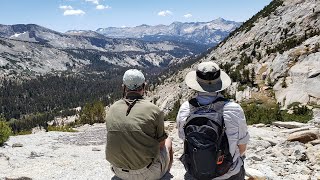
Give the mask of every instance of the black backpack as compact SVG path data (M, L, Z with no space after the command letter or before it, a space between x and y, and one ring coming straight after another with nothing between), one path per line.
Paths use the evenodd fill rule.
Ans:
M192 106L190 114L186 121L184 128L185 137L184 148L184 153L181 158L182 161L187 171L195 178L201 180L213 179L213 178L221 176L228 172L233 162L233 158L229 151L229 145L227 137L225 133L225 126L223 116L223 108L227 100L219 96L215 101L208 105L202 106L199 104L195 98L190 100L189 102Z

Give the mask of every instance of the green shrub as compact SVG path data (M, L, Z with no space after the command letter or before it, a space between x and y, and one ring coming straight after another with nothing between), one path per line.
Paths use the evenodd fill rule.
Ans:
M262 103L258 104L258 102L250 103L246 102L242 102L241 105L245 113L246 119L248 124L255 124L259 123L270 124L275 121L293 121L305 123L312 119L313 115L312 110L309 109L305 106L301 106L300 103L294 103L288 106L288 107L293 108L293 114L289 114L287 110L280 110L280 104L268 104Z
M245 85L239 85L237 89L239 91L243 91L248 87Z
M240 70L237 68L236 69L231 71L230 74L230 78L231 78L233 82L237 82L241 81L242 77Z
M48 131L53 131L68 132L76 132L78 131L68 126L48 126Z
M276 81L272 81L270 76L268 76L267 81L267 85L271 87L273 87L275 85Z
M180 107L180 100L177 100L174 104L174 106L172 110L165 116L165 120L170 121L175 121Z
M12 135L16 136L21 135L25 135L32 134L32 131L30 130L22 130L24 131L17 132Z
M287 111L282 112L282 114L284 121L296 121L304 123L306 123L312 119L313 115L313 114L312 110L309 109L305 106L300 104L302 103L298 102L293 102L293 103L287 106L287 108L293 110L293 112L292 114L288 114Z
M283 121L295 121L303 123L306 123L312 119L313 115L313 114L312 110L307 109L304 114L295 114L295 112L292 114L288 114L287 111L280 112L282 113Z
M240 59L240 64L235 67L234 68L232 63L228 63L222 64L220 65L222 69L224 69L227 74L229 74L233 82L240 82L240 84L244 87L248 86L252 87L254 86L255 74L254 69L251 69L251 73L250 70L245 68L248 64L252 63L252 58L245 53L242 53Z
M10 119L9 124L15 134L19 134L19 132L26 131L31 131L32 129L33 128L39 126L45 128L47 131L47 122L53 120L54 118L54 114L49 112L45 113L40 113L30 114L25 116L20 119L13 119L15 118Z
M2 120L4 120L1 116L0 119L0 146L3 145L4 142L7 141L12 132L11 129L5 121Z
M80 113L79 121L77 121L81 124L89 124L91 125L95 123L104 123L105 121L105 117L106 115L104 105L102 102L97 101L93 103L87 103L82 109Z
M234 93L235 94L230 94L230 91L226 90L222 90L224 91L221 91L221 94L227 99L231 99L235 100L236 98L236 94Z
M243 102L241 105L244 111L246 118L247 124L257 124L259 123L270 124L274 121L281 121L283 120L280 109L279 104L274 104L270 105L262 104L252 103Z
M300 36L298 37L295 35L289 38L287 38L283 39L280 43L276 44L273 48L269 47L268 46L266 52L269 56L269 54L278 52L281 54L284 52L289 50L300 45L307 39L313 37L317 35L320 35L320 30L318 29L312 29L310 30L306 30L304 34L304 36Z

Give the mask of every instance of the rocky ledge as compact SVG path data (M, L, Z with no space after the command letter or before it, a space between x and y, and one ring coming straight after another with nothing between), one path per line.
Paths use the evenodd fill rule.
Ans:
M42 179L111 179L116 180L110 169L110 165L105 159L104 151L105 139L105 124L96 124L92 126L86 125L76 129L79 131L74 133L60 132L39 132L34 134L17 136L12 136L6 144L0 148L0 179ZM320 180L320 152L319 127L311 124L299 124L297 128L297 123L284 123L278 122L273 125L268 125L260 124L249 126L249 132L251 136L250 144L248 146L247 157L245 161L247 179L256 180L264 179L277 180L299 180L303 179ZM166 174L163 180L171 179L175 180L187 179L192 180L192 178L186 173L182 164L179 159L183 151L183 142L178 138L175 123L166 122L166 129L173 141L174 155L174 160L173 167L170 172Z

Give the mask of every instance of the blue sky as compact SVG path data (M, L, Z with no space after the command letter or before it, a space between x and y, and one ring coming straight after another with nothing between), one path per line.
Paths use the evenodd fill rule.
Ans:
M162 24L169 24L175 21L188 22L200 21L203 22L210 21L219 17L229 20L240 21L245 21L272 1L270 0L0 0L0 24L24 24L31 23L40 25L55 30L62 32L75 29L92 30L103 27L110 27L135 26L143 24L153 25Z

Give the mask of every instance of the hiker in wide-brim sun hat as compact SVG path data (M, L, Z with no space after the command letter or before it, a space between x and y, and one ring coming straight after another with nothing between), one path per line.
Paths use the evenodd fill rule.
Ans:
M229 76L223 71L221 70L217 64L211 61L207 61L209 62L203 62L198 65L196 71L192 71L187 74L185 78L186 83L188 87L197 91L202 92L219 92L225 89L231 85L231 80Z

